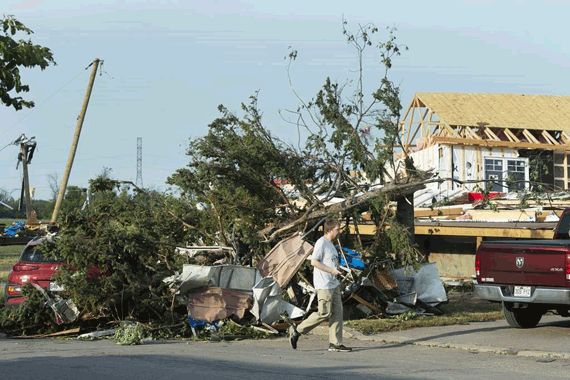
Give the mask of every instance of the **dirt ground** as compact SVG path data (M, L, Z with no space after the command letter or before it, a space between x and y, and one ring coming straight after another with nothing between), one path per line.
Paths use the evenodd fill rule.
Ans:
M470 290L450 288L447 292L448 299L448 303L439 306L446 313L469 312L483 312L500 311L501 307L500 303L494 303L484 300L475 297L473 292Z

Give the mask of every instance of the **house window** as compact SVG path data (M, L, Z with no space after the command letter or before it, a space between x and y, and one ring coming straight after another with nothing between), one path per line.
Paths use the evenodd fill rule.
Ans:
M528 188L529 173L528 162L528 158L504 158L486 157L484 160L485 169L484 173L484 177L491 191L506 192L520 191Z

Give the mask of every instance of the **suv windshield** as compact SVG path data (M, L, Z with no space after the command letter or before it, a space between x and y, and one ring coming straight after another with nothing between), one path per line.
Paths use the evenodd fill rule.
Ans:
M56 262L61 261L56 258L46 257L41 251L39 245L33 245L25 248L20 258L21 261L34 262L43 262L47 263L52 262Z

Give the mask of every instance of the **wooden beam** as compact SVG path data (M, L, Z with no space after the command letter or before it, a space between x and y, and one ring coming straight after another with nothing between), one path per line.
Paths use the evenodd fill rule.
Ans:
M523 132L522 132L529 142L536 143L534 144L539 144L540 142L535 138L533 134L526 129L523 129Z
M462 205L457 207L444 208L436 209L424 209L416 208L414 211L414 215L416 218L421 217L448 216L458 216L462 214L463 210Z
M506 128L504 130L505 135L512 141L514 142L518 142L520 141L519 139L510 129Z
M426 113L425 112L421 122L418 125L418 126L413 134L410 139L410 135L408 133L409 142L407 143L409 143L413 142L417 135L420 130L422 131L422 138L425 134L424 133L424 123L425 117L427 112L429 111L431 118L431 111L428 109L426 109Z
M568 190L568 153L564 153L564 190Z
M415 235L461 236L484 237L519 238L540 239L552 239L554 235L552 228L544 229L537 229L498 227L469 226L469 222L464 222L465 225L449 226L415 225ZM375 226L370 224L361 224L357 227L361 235L374 235L376 231ZM355 233L354 225L350 225L350 232ZM505 223L496 223L500 225ZM492 225L491 222L486 224Z
M370 309L372 312L376 313L380 313L381 311L378 307L367 301L366 300L355 293L352 293L349 297L349 299L355 299L356 301Z
M435 129L435 124L432 124L433 112L430 108L428 114L428 119L426 125L423 125L422 128L422 137L429 136L427 135L432 135L431 131L432 125Z
M425 124L425 122L427 115L432 111L428 108L425 108L425 110L421 118L421 121L419 123L423 125Z
M465 129L464 129L466 133L465 132L466 137L470 136L475 139L481 140L481 137L476 134L469 126L465 126Z
M550 239L552 239L554 235L554 231L550 229L535 230L527 229L505 228L489 228L462 226L453 227L445 226L415 226L415 235L433 235L456 236L492 237L517 238Z
M550 135L548 131L544 130L542 132L542 136L548 141L554 144L555 145L560 145L560 144L554 137Z
M472 145L488 147L498 147L520 149L536 149L558 151L567 152L565 151L570 151L570 144L557 145L538 143L520 142L502 141L482 140L448 137L435 136L431 139L436 143L452 145L456 145L460 144L465 145Z
M452 137L461 138L461 137L457 132L457 131L449 126L450 125L445 124L441 124L443 127Z
M461 163L461 180L466 180L466 175L465 171L466 167L466 158L465 151L466 147L462 145L461 150L461 157L460 155Z
M485 127L484 131L491 140L500 141L501 141L498 137L490 128L486 127Z
M414 97L411 104L406 111L406 112L402 118L401 120L403 120L405 124L405 122L409 113L411 109L415 107L416 97Z
M414 103L414 107L411 111L409 123L409 126L407 139L407 143L408 145L411 141L410 139L412 131L414 119L414 116L416 112L416 107ZM418 125L419 127L419 124Z
M569 140L570 142L570 137L566 132L562 131L561 133L561 137L564 143L568 143Z

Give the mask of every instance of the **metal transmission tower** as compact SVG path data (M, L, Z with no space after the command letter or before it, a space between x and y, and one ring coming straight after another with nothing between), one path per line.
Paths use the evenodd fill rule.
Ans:
M137 137L137 172L135 184L137 186L141 188L143 187L142 168L142 137Z

